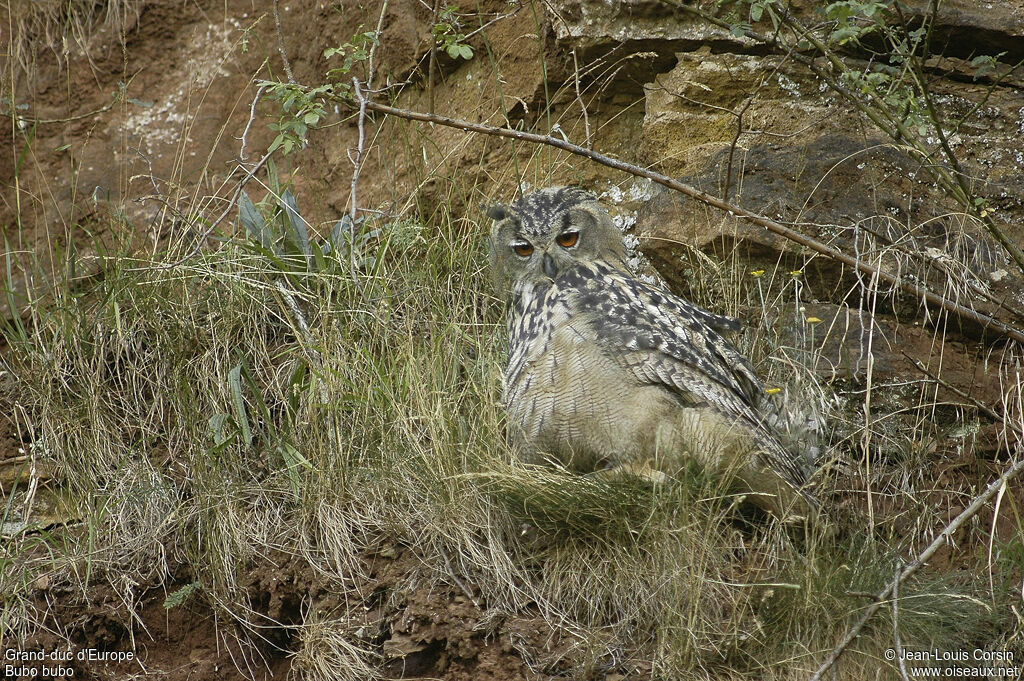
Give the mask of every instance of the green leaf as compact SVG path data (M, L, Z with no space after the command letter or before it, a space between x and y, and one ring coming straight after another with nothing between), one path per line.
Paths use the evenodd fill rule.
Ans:
M243 377L251 392L251 400L258 415L262 420L265 426L266 433L262 432L260 434L269 445L269 439L276 436L276 429L273 417L259 387L250 372L243 370L242 378Z
M311 462L298 451L295 447L288 443L281 442L279 449L289 468L297 466L301 466L309 470L313 470L314 468Z
M466 60L472 59L474 53L472 49L469 45L463 44L459 46L459 53L462 58Z
M165 600L164 605L166 610L179 606L183 603L194 593L201 590L203 586L201 582L195 581L180 588L169 594Z
M228 382L236 424L241 432L242 438L247 446L251 446L253 439L246 412L244 398L242 394L241 377L242 365L240 364L232 368L228 374Z
M288 231L287 236L288 240L300 254L306 257L309 265L311 253L308 233L304 219L299 214L296 200L290 189L286 189L281 197L281 202L288 219Z
M730 31L733 36L737 38L744 38L747 32L751 29L750 25L743 23L739 23L731 26Z
M250 240L269 250L273 250L274 240L273 235L267 227L262 215L248 196L246 192L242 191L238 199L239 207L239 218Z
M214 443L215 447L219 448L232 439L233 434L229 435L226 430L226 426L231 416L226 413L218 413L208 419L207 427L209 435Z
M824 11L826 17L833 20L841 22L846 22L852 14L852 10L847 2L836 2L827 6Z
M287 396L289 409L287 413L290 421L294 422L295 416L298 410L301 396L308 388L309 384L306 379L308 372L308 365L303 361L299 361L296 366L291 375L288 382L288 392Z
M763 13L763 6L759 4L752 4L750 11L750 17L752 21L756 23L760 21Z
M293 446L286 442L281 442L277 448L278 453L280 454L285 464L290 487L294 496L298 497L301 489L300 484L301 480L298 469L299 465L313 471L313 465Z

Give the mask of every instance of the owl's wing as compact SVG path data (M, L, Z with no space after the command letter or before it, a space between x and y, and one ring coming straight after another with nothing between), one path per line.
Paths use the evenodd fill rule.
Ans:
M750 431L768 465L796 490L806 482L806 474L762 421L756 405L764 390L751 365L716 329L727 318L709 313L671 294L642 282L620 271L599 264L577 274L574 281L566 283L575 288L576 312L584 314L593 328L595 341L603 347L608 357L620 362L642 383L665 386L684 406L708 406L723 416L743 421ZM801 492L812 506L814 497Z
M687 329L702 337L706 344L706 350L723 363L734 380L738 383L740 392L748 404L756 407L764 393L764 388L748 360L730 343L722 337L721 332L733 332L741 329L740 322L729 317L714 314L702 309L683 299L640 281L642 291L646 291L645 297L649 304L663 311L665 317L673 322L673 331L680 327Z
M738 415L758 404L764 389L749 363L716 329L728 322L729 329L739 325L727 317L711 314L675 296L613 269L597 266L590 277L581 276L578 282L580 311L590 314L599 344L606 346L610 356L620 358L642 382L661 383L673 390L685 404L713 404L728 413Z

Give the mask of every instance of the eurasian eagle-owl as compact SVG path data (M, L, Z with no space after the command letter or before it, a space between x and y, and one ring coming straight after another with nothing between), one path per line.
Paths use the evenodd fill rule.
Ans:
M584 472L613 469L675 473L690 459L715 472L730 475L750 500L784 520L808 515L815 507L804 469L765 422L759 406L764 390L750 363L720 334L739 328L734 320L705 311L663 289L641 281L628 269L623 235L593 195L579 189L559 187L532 192L509 205L492 205L491 260L497 288L507 297L509 348L503 396L509 416L511 439L522 456L531 462L550 458L573 470Z

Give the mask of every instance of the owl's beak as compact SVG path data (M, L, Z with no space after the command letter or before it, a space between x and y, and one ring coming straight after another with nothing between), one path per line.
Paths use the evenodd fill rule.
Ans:
M542 267L545 274L552 279L555 279L558 272L557 266L553 258L550 253L545 253L542 260Z

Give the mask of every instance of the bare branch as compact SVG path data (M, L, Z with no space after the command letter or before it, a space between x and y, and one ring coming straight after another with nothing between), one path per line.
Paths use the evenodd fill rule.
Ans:
M278 42L278 47L282 60L284 69L289 83L295 84L296 83L289 59L286 53L283 33L279 10L279 0L273 0L273 13L275 21L276 31Z
M899 597L899 588L900 582L898 574L893 582L891 604L895 649L901 676L904 681L910 681L907 671L904 656L904 650L899 630L899 613L898 609Z
M766 229L816 252L885 282L919 298L931 305L941 308L1003 336L1024 343L1024 332L990 316L959 304L940 295L915 282L902 279L775 221L704 192L684 183L649 169L616 159L558 138L506 128L502 128L426 113L402 109L364 99L358 102L360 109L365 105L365 109L405 119L432 123L475 133L484 134L551 146L592 160L598 163L640 177L645 177L668 188ZM339 103L352 107L352 99L338 98Z
M240 160L246 160L246 153L247 137L256 116L256 108L266 88L265 85L258 88L250 107L250 115L242 134L241 139L241 145L239 155Z
M854 626L850 628L840 643L835 647L826 660L812 676L810 681L820 681L832 668L871 618L894 593L898 593L899 586L920 569L950 538L962 525L976 515L981 508L1011 480L1024 470L1024 455L1005 470L1000 477L990 483L982 493L966 508L944 528L930 545L897 573L893 580L877 595L877 600L866 608L864 613ZM1021 450L1017 450L1017 455L1021 456Z
M434 81L437 68L437 37L431 32L431 43L429 53L429 57L427 81L429 109L431 113L435 113L435 86ZM434 0L432 11L432 28L438 24L439 0Z
M353 92L359 107L357 123L358 127L358 138L356 156L352 159L353 169L350 186L350 204L349 211L350 223L349 227L350 231L349 262L350 274L357 283L355 238L356 236L358 209L357 195L359 178L365 154L365 126L367 114L368 101L362 92L358 78L352 78Z

